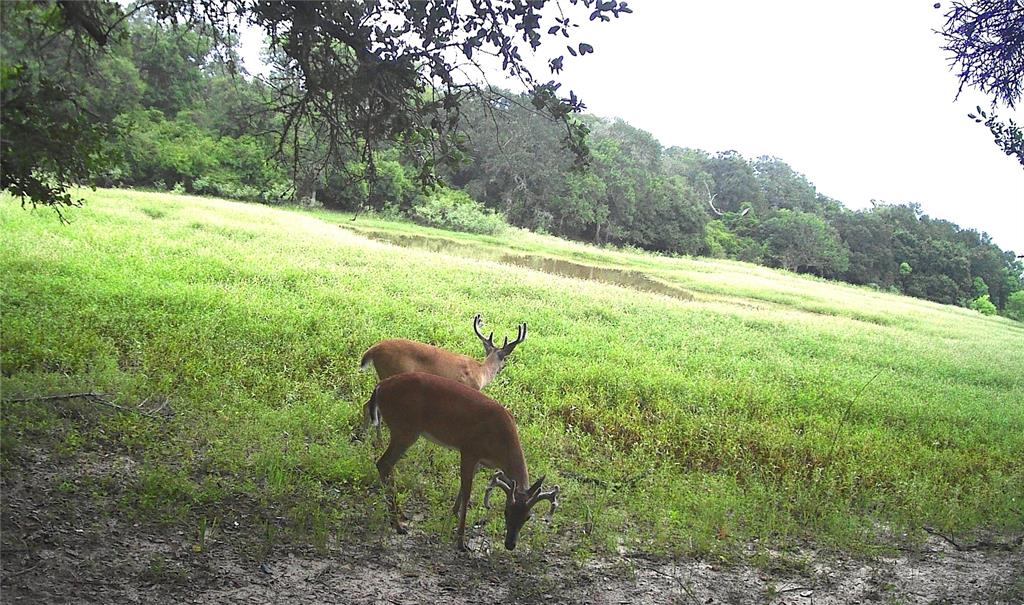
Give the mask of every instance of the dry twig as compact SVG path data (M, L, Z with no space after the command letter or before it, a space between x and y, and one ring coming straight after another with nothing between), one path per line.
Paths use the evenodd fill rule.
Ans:
M150 413L137 409L128 408L115 404L107 399L105 393L89 392L81 392L40 396L40 395L16 398L4 399L3 403L17 403L35 401L39 402L77 399L81 399L96 404L123 411L136 413L149 418L160 419L160 417Z

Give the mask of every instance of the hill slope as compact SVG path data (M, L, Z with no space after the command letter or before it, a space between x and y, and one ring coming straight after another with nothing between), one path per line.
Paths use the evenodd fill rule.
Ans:
M958 534L979 529L1012 531L1024 528L1024 326L962 309L820 281L735 262L668 258L589 247L517 231L499 238L446 234L402 224L169 195L101 189L63 226L49 213L23 211L9 198L0 203L4 399L80 391L105 392L108 405L77 401L5 403L3 410L3 465L11 473L40 450L67 462L100 451L116 451L132 463L128 476L103 468L67 490L81 490L147 522L214 523L226 506L255 511L269 534L276 518L288 531L316 543L358 525L388 533L383 504L370 490L376 482L372 447L349 439L374 380L355 370L362 351L381 338L402 336L479 356L469 319L480 312L499 338L525 320L531 333L487 393L509 407L519 424L531 472L561 485L564 501L552 525L528 524L521 538L535 548L550 540L571 551L626 547L677 552L738 553L756 537L763 546L806 540L849 548L923 537L922 527ZM398 483L418 529L446 536L453 522L446 512L457 486L454 456L422 442L398 466ZM509 252L633 270L690 295L674 297L497 262ZM393 246L369 239L352 230L449 238L443 252ZM501 516L474 509L470 518L486 520L484 534L498 540ZM47 479L62 487L78 472L69 467Z

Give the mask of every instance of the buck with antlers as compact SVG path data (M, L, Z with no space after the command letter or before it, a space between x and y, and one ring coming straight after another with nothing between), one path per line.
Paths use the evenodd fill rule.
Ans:
M461 452L460 487L452 512L458 515L457 548L465 550L465 519L475 472L481 466L500 469L493 476L485 492L484 505L488 506L491 490L497 487L506 493L505 517L506 531L504 545L509 551L515 548L520 529L531 516L531 509L542 500L550 501L548 520L558 506L559 486L542 492L543 476L530 485L527 466L514 420L503 406L474 389L450 379L420 372L401 374L385 379L377 385L364 408L366 421L377 426L382 421L390 428L390 443L376 465L385 490L393 527L400 533L407 533L401 522L391 473L395 464L421 435L434 442Z
M503 368L507 356L526 338L527 328L525 323L519 324L517 338L510 343L506 337L502 346L498 348L493 341L493 331L485 339L480 330L482 319L478 313L473 319L473 330L483 345L486 357L483 362L424 343L403 339L387 339L374 345L364 353L360 365L361 370L373 365L380 380L402 373L411 372L424 372L451 379L481 391Z

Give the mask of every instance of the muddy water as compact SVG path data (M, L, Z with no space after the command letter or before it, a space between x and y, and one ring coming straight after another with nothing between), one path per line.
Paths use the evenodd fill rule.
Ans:
M517 255L505 254L500 257L500 262L529 268L557 275L601 282L664 295L683 300L693 300L693 295L684 289L671 286L651 278L642 272L631 270L630 271L586 265L558 259L534 255Z
M506 264L524 267L550 274L605 283L630 288L635 290L660 294L687 301L694 299L692 293L684 289L672 286L654 279L639 271L608 268L582 264L564 260L537 255L499 253L480 246L459 243L451 240L423 236L374 232L362 232L361 234L374 240L405 247L409 247L486 260L493 260Z

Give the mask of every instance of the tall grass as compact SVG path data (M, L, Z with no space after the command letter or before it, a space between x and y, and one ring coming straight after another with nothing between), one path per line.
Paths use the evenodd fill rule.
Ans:
M676 552L737 552L750 539L777 546L805 540L846 548L863 548L927 524L949 532L1024 527L1024 327L970 311L726 261L666 257L587 246L517 231L500 236L453 235L402 223L361 217L355 228L443 236L483 250L513 250L638 270L695 292L696 300L684 301L589 281L553 276L488 260L391 246L359 236L345 217L162 194L99 190L63 225L45 211L23 211L9 198L0 202L4 397L83 389L112 393L124 406L166 396L177 414L167 422L120 413L71 441L65 449L84 452L101 442L121 448L142 462L137 480L120 496L125 511L178 522L239 499L288 518L292 528L313 538L366 522L387 533L370 445L349 438L374 378L355 371L360 354L380 338L402 336L479 356L469 319L480 312L497 335L526 320L531 334L487 392L508 407L517 419L532 473L562 485L563 503L551 528L527 526L523 539L536 545L556 534L563 548L588 552L618 545ZM455 455L421 442L397 467L406 507L426 513L419 527L444 535L451 530L450 503L458 486ZM3 464L17 465L18 451L54 428L42 406L4 404ZM486 531L500 532L500 515L490 515Z

